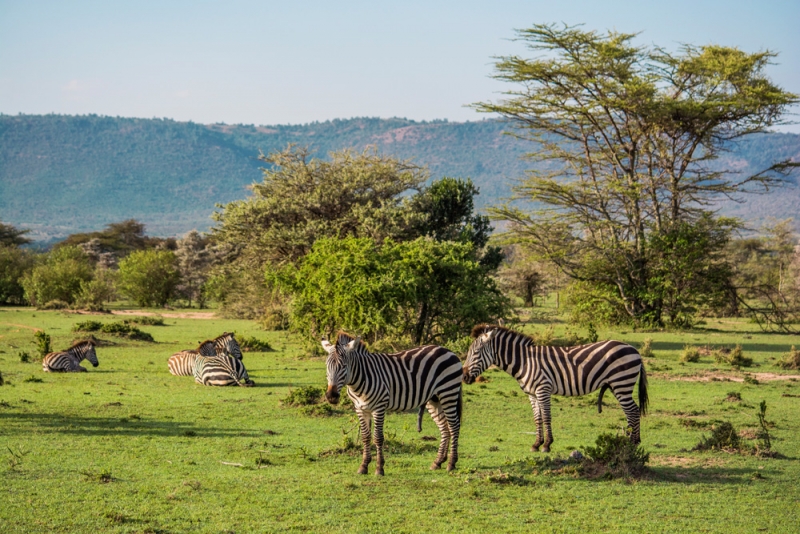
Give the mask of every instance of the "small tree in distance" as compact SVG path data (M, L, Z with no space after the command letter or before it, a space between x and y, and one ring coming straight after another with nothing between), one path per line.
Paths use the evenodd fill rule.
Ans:
M180 277L175 254L168 250L151 249L133 252L119 263L119 287L123 293L141 306L148 307L158 306L163 307L172 299L180 281Z

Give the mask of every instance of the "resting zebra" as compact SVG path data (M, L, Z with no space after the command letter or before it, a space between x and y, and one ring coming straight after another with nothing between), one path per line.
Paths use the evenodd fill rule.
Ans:
M441 438L437 456L430 469L438 469L447 457L450 448L448 471L455 469L458 456L458 444L462 406L461 387L461 363L457 356L445 348L431 345L391 354L369 353L359 339L340 332L334 345L323 339L322 344L328 353L326 366L328 386L325 397L332 404L337 404L343 387L348 385L348 395L353 402L359 419L363 451L363 458L357 473L366 474L371 460L370 433L371 422L374 421L374 440L377 452L376 475L384 475L383 434L383 423L387 411L410 411L425 405L440 430Z
M78 341L65 351L61 352L51 352L42 359L43 371L48 372L85 372L88 370L79 364L83 359L87 359L96 368L99 364L95 350L96 343L92 340Z
M536 452L543 443L543 452L548 452L553 441L551 425L550 398L552 394L571 396L588 394L600 388L597 411L602 411L602 398L605 390L610 388L622 407L632 432L630 437L633 443L640 443L640 415L644 415L648 406L647 380L641 357L636 349L619 341L607 341L572 347L536 346L530 337L503 327L488 325L478 325L473 330L472 335L475 339L469 348L463 374L464 383L470 384L492 364L516 378L521 388L529 397L533 409L537 430L537 438L531 449ZM639 408L633 400L632 393L638 377L639 381Z
M228 355L215 356L207 357L202 355L198 355L195 360L195 365L193 370L193 374L196 382L203 385L216 386L226 386L235 385L247 387L255 385L250 378L243 364L240 360Z
M212 340L203 341L196 350L184 350L173 354L168 361L168 367L171 374L178 376L192 376L194 373L195 362L198 355L209 356L215 356L230 355L239 360L244 359L241 350L232 333L223 333L222 335Z
M177 376L193 376L196 360L198 356L214 356L218 355L213 340L203 342L196 350L184 350L173 354L168 361L168 367L171 374Z

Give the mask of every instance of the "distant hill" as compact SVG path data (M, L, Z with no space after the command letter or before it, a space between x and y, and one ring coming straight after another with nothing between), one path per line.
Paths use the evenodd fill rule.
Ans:
M361 118L300 125L268 126L181 123L166 119L138 119L91 116L29 115L0 115L0 220L33 230L35 239L62 237L73 232L99 229L107 223L134 217L146 223L150 235L179 235L193 228L206 231L216 204L246 197L248 185L261 179L259 153L282 149L290 143L310 146L320 156L345 147L363 148L374 145L380 152L414 160L429 167L433 178L445 175L472 178L481 191L479 207L495 203L510 195L513 180L522 176L531 163L521 158L531 145L503 134L509 125L496 121L456 123L444 121L418 122L401 119L377 119ZM766 167L770 162L791 157L800 160L800 134L770 134L757 136L736 146L721 164L743 173ZM750 220L759 220L769 216L780 218L794 216L800 203L800 188L791 187L772 194L750 198L745 204L725 204L724 212Z

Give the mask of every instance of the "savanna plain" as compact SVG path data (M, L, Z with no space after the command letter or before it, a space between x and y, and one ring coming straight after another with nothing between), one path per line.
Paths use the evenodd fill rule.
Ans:
M553 397L553 453L531 453L535 429L530 404L511 377L494 369L484 374L488 381L464 387L465 399L458 468L453 472L429 470L439 438L434 423L426 416L421 434L415 431L415 414L393 414L387 418L386 477L356 475L360 458L353 407L293 406L281 401L305 386L325 387L325 360L311 355L287 332L264 332L250 321L170 316L166 311L164 326L142 326L156 341L152 343L100 335L99 366L85 373L45 374L35 356L33 331L41 328L51 335L54 351L81 337L72 326L88 319L111 323L121 317L0 307L0 367L5 383L0 389L0 531L12 533L51 532L524 532L800 532L800 375L777 367L778 359L800 340L797 336L765 334L744 320L712 320L693 330L674 332L597 331L600 339L615 338L638 346L651 337L654 356L645 359L650 382L650 413L642 422L643 447L651 455L647 474L640 478L590 478L563 467L571 451L593 445L599 433L623 433L624 415L611 394L606 395L603 413L597 414L595 393L581 398ZM225 331L268 341L272 352L245 352L244 362L257 386L219 388L198 386L191 377L170 376L166 363L169 355ZM775 458L740 453L691 451L716 423L730 421L748 442L756 434L758 405L764 400ZM755 366L739 370L703 355L697 363L681 363L678 359L686 344L701 347L740 346ZM547 328L539 320L522 326L527 334ZM552 318L556 336L570 327ZM29 363L20 360L20 351L32 354Z

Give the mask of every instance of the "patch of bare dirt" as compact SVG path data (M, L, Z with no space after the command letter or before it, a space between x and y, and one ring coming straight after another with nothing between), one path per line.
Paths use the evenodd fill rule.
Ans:
M114 315L131 316L129 315L142 316L154 316L159 315L166 318L177 318L200 319L217 319L215 312L162 312L156 313L139 310L114 310L110 313Z
M33 327L26 325L18 324L14 323L2 322L0 324L23 328L31 330L35 332L38 331L42 331L40 330L42 329Z
M699 458L676 456L651 456L650 460L650 464L654 466L679 467L685 468L694 467L719 467L725 465L724 459L719 457L707 457Z
M716 372L706 372L700 371L693 375L674 375L666 373L652 373L651 377L673 381L682 381L700 382L721 381L744 382L744 375ZM800 380L800 375L796 374L792 375L788 374L768 373L749 373L747 374L760 382L768 381L791 380Z

